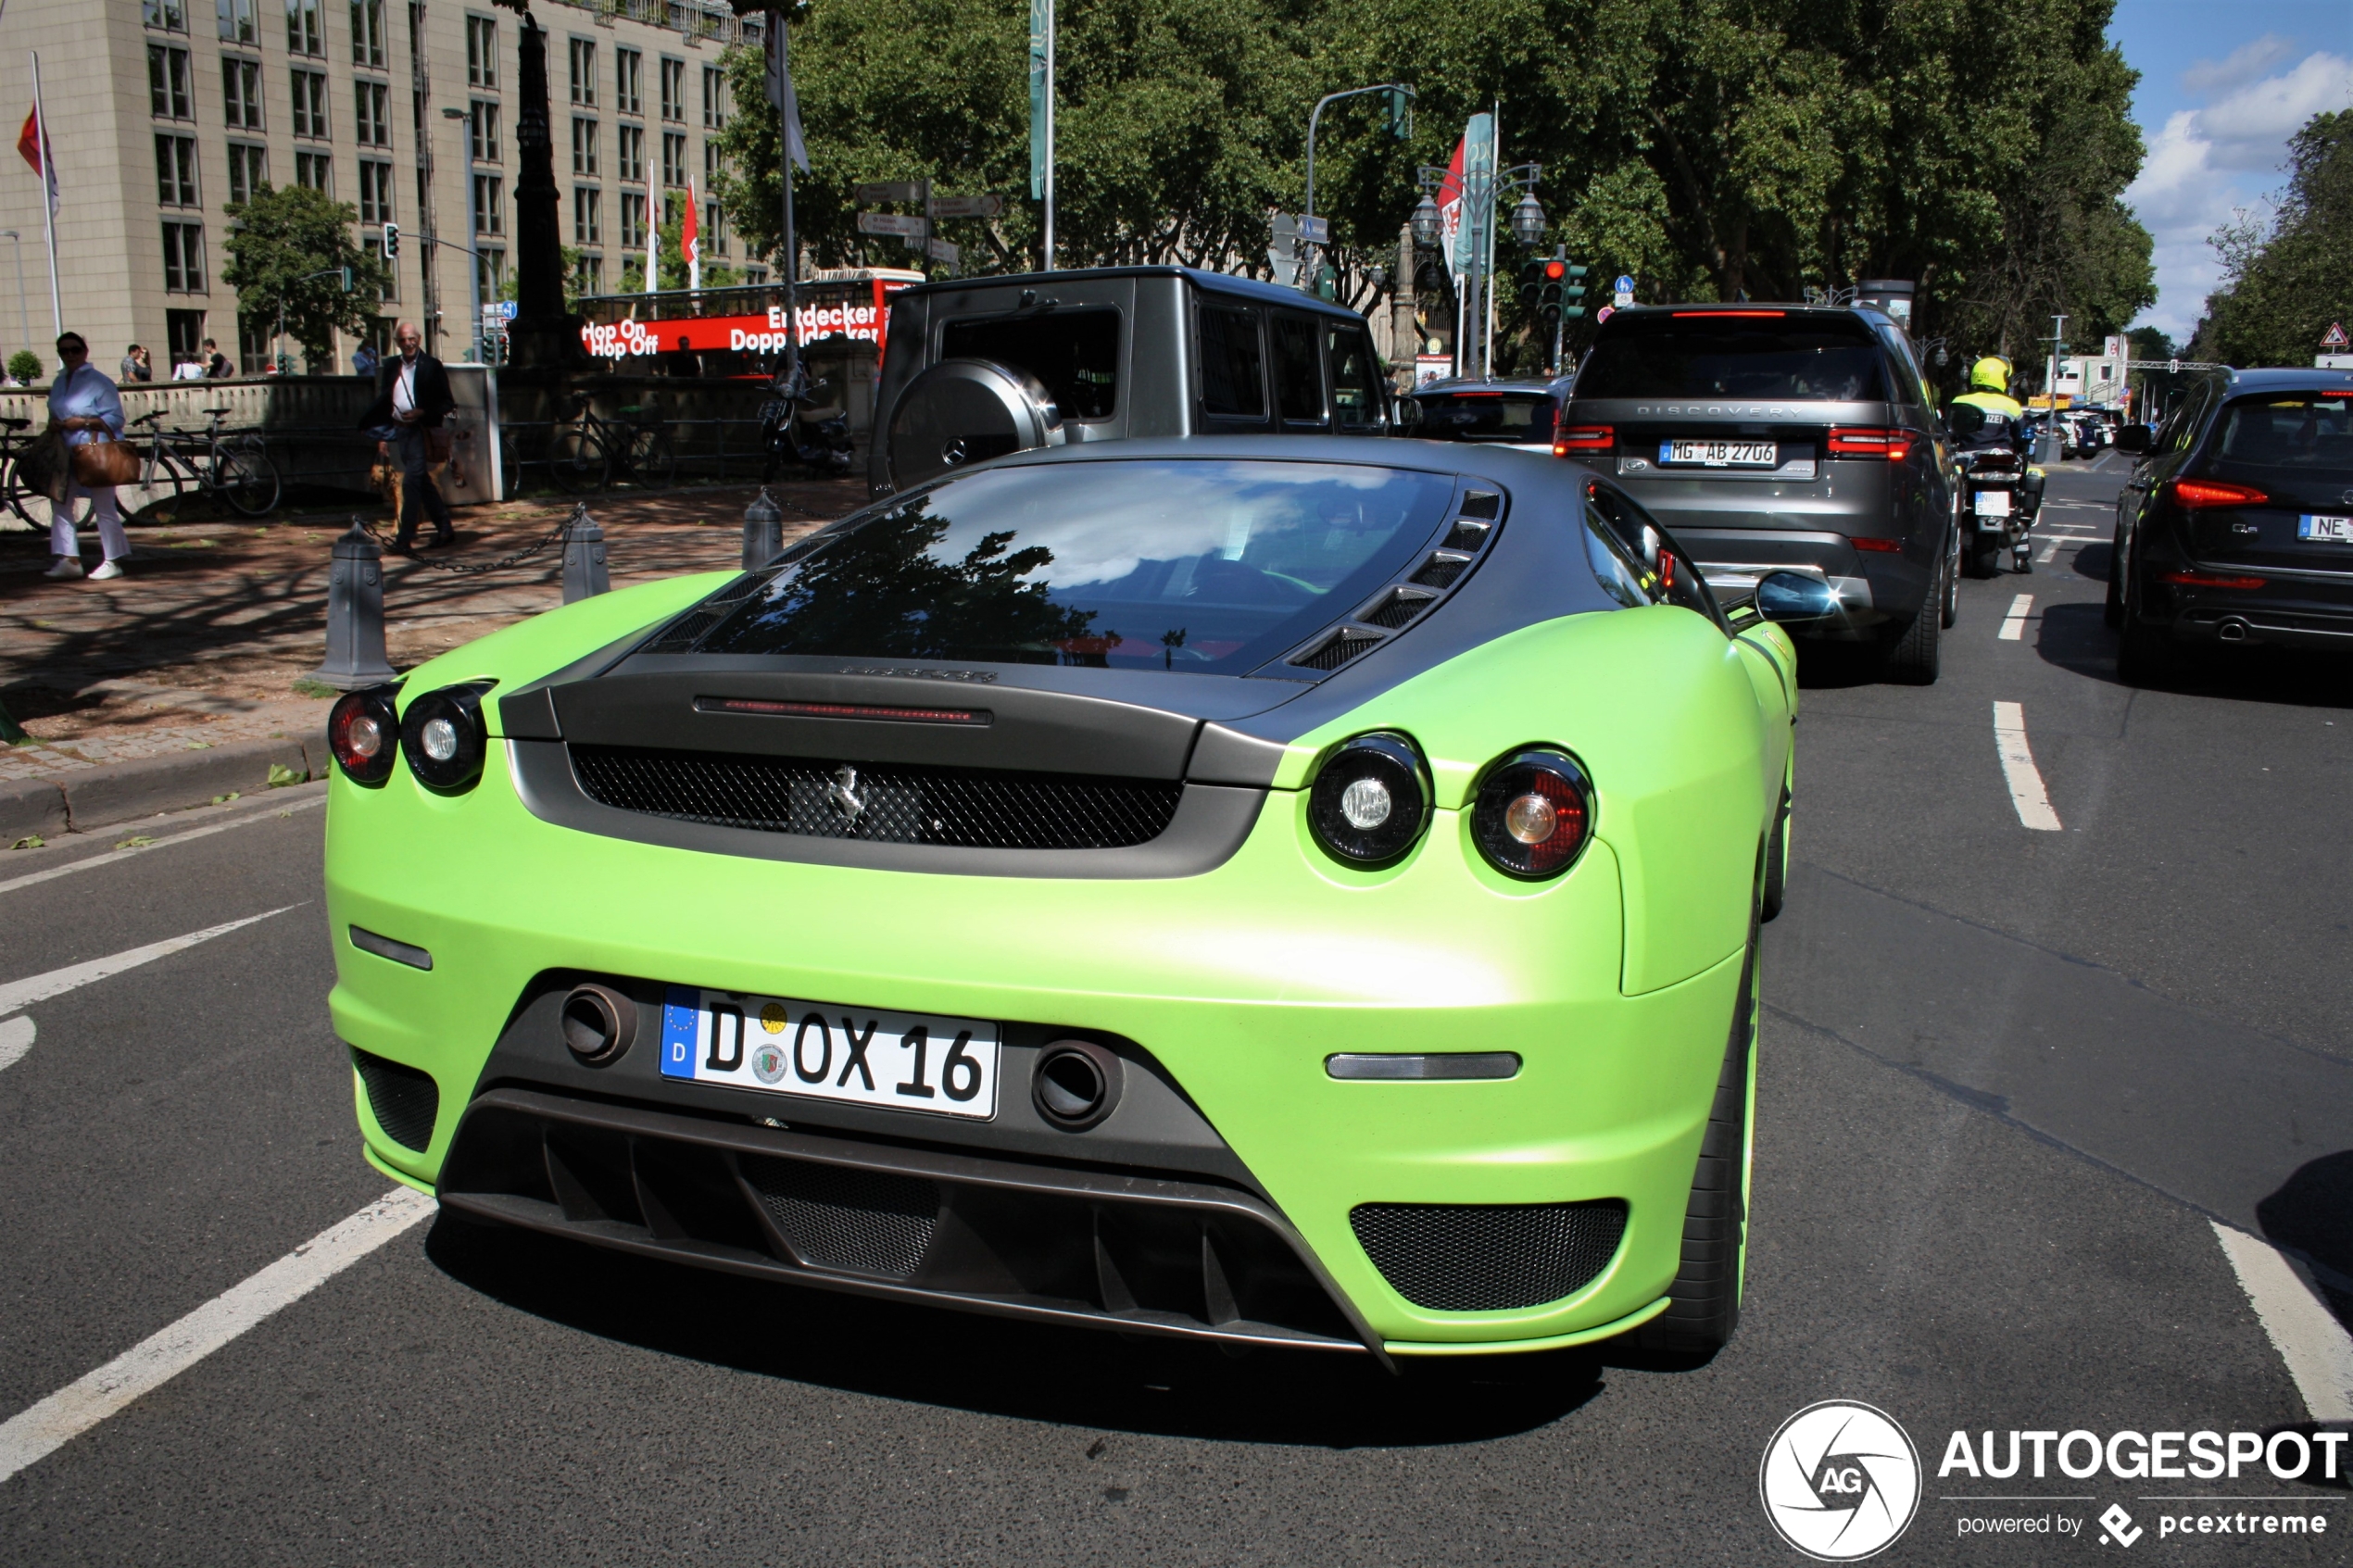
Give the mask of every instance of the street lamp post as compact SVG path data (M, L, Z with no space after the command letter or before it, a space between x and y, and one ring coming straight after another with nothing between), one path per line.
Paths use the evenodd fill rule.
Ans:
M1327 106L1346 99L1377 94L1402 94L1402 102L1411 102L1416 96L1414 88L1402 83L1389 82L1326 94L1312 108L1307 130L1302 218L1313 218L1315 206L1315 155L1316 135L1321 114ZM1302 267L1302 275L1305 286L1313 291L1320 267ZM1406 135L1405 121L1401 119L1396 129L1401 137ZM1315 245L1302 233L1301 244L1307 245Z
M473 177L471 115L467 109L445 107L440 113L457 126L461 149L457 169L464 187L468 220L468 243L465 248L470 258L471 311L467 340L472 345L469 358L475 362L482 361L482 285L479 244L481 219L476 207L476 182Z
M1503 198L1517 192L1519 198L1510 216L1513 236L1524 245L1534 245L1541 237L1546 217L1534 193L1542 174L1542 165L1530 161L1477 180L1466 168L1461 194L1462 230L1473 239L1458 260L1458 270L1466 277L1456 344L1456 374L1483 381L1491 377L1491 348L1486 327L1492 309L1491 228L1497 206ZM1441 221L1434 196L1453 177L1453 170L1443 166L1421 166L1416 181L1425 194L1410 220L1417 242L1435 245L1441 236ZM1475 377L1468 344L1478 343Z

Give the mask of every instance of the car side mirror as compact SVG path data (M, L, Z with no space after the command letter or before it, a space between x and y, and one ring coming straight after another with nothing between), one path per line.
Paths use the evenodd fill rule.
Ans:
M1824 620L1837 614L1841 607L1837 596L1825 581L1806 574L1778 570L1765 574L1758 582L1753 601L1757 611L1767 621L1786 623L1805 622Z
M2145 454L2151 450L2153 443L2153 433L2146 425L2130 424L2119 427L2114 437L2114 445L2119 451L2136 454Z
M1402 432L1410 430L1422 422L1423 409L1417 399L1409 395L1400 395L1393 398L1391 423L1393 429Z

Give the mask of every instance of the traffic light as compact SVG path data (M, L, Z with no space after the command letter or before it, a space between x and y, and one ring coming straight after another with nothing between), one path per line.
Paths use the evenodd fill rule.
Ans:
M1382 94L1384 129L1400 141L1411 140L1413 132L1412 108L1414 98L1411 90L1401 86L1391 86Z
M340 285L344 292L348 293L352 292L356 286L354 269L347 265L340 268Z
M1531 265L1541 274L1535 294L1540 312L1548 320L1563 317L1576 319L1583 317L1584 307L1570 302L1581 299L1586 291L1579 281L1587 275L1589 269L1557 256Z
M383 226L383 254L387 259L397 258L399 245L399 229L396 222L387 221Z

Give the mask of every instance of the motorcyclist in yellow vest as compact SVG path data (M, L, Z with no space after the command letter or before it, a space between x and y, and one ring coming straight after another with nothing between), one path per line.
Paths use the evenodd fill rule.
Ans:
M1998 356L1987 356L1971 366L1970 391L1953 399L1954 405L1979 408L1986 416L1976 432L1959 435L1963 447L2010 445L2023 451L2023 407L2006 393L2012 370L2007 360Z

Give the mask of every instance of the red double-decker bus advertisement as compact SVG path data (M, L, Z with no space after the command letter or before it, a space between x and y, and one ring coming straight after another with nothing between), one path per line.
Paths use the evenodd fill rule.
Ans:
M581 329L584 345L592 356L610 360L676 352L781 353L787 345L786 312L782 306L772 306L762 313L678 317L585 323ZM820 298L798 305L799 340L805 345L824 338L842 337L876 343L878 360L887 336L889 295L907 285L900 281L876 279L845 298Z

